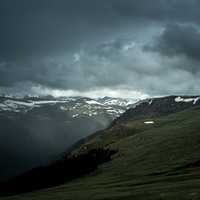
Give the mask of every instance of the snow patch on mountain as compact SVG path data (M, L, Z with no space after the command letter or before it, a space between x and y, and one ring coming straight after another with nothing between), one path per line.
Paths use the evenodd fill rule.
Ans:
M97 105L102 105L102 104L94 100L88 100L90 101L86 101L86 103L92 105L92 104Z
M135 100L131 99L122 99L118 98L120 99L116 98L106 98L108 99L103 100L105 99L100 100L100 101L104 100L103 104L108 106L109 105L115 105L124 106L128 106L137 102L137 100L133 99Z
M10 99L6 99L0 103L0 111L4 111L17 112L23 111L26 112L33 109L33 108L40 107L43 105L54 105L58 103L64 103L67 101L59 100L37 100L39 101L33 100L35 101L31 100L18 99L16 100Z
M185 98L178 96L180 97L176 97L175 100L175 102L183 102L188 103L189 102L193 102L193 104L196 104L197 102L200 98L200 97L190 98Z
M109 115L112 119L118 117L128 109L134 106L134 103L138 100L134 99L127 99L106 97L102 98L93 99L82 97L67 97L55 98L53 99L49 97L45 98L36 97L16 98L7 97L3 96L5 97L0 97L0 112L12 112L17 113L22 112L28 112L36 108L38 109L46 106L50 106L56 109L58 109L62 112L68 112L71 117L74 118L87 116L90 117L99 115L103 116L104 115Z
M149 106L150 105L153 103L153 99L152 98L149 102Z
M72 115L73 118L75 118L79 116L79 114L76 114Z
M152 121L145 121L144 124L154 124L156 122Z
M31 102L34 103L36 105L46 104L50 104L63 103L64 103L68 101L60 100L52 100L44 101L46 100L42 101L35 101Z

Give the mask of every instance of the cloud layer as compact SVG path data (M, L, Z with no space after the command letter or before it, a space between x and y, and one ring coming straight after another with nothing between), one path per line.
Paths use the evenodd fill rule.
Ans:
M67 1L61 0L56 1L38 0L21 0L17 1L11 0L2 0L0 4L0 11L1 15L0 22L1 27L0 40L0 93L41 93L34 88L42 88L47 91L59 91L64 94L68 94L72 91L82 94L93 91L110 91L114 90L119 91L131 91L135 94L149 95L192 94L200 93L199 81L200 70L199 66L200 62L200 27L200 4L198 0L155 0L151 1L121 0L88 0L84 1L72 0Z

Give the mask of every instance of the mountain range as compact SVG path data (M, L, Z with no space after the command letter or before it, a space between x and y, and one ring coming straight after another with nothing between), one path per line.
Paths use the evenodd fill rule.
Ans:
M200 96L170 96L166 97L149 99L140 101L111 123L106 129L98 131L75 144L63 157L43 167L36 168L1 185L1 195L18 195L1 199L13 200L42 199L46 200L53 199L118 199L147 199L151 200L164 199L200 199L199 189L200 185L200 139ZM36 190L46 188L42 190L20 195L22 193Z
M98 130L106 128L110 124L112 120L118 117L134 104L139 99L124 99L107 97L94 99L83 97L63 97L55 98L51 96L38 97L26 96L24 97L0 96L0 144L1 148L0 155L0 181L17 175L25 171L34 167L46 164L51 161L56 159L62 152L66 152L69 147L76 142Z

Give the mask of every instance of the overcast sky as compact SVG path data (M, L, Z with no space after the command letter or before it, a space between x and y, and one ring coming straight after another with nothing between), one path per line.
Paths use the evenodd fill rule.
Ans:
M83 0L0 0L0 93L27 94L79 95L96 96L103 96L107 95L124 97L147 96L156 96L174 94L200 94L200 0L194 0Z

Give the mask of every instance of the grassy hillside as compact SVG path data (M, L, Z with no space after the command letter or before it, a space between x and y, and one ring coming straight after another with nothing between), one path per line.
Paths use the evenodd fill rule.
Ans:
M79 155L84 152L99 147L113 149L118 151L113 157L111 161L98 167L96 171L90 174L60 186L39 191L25 194L13 197L2 198L2 199L13 200L50 200L59 199L66 200L81 199L85 200L106 199L143 199L147 200L166 199L200 199L200 107L196 107L187 110L166 116L156 118L148 118L137 120L130 120L114 126L92 137L77 150L72 153ZM145 124L144 121L153 120L155 124Z

